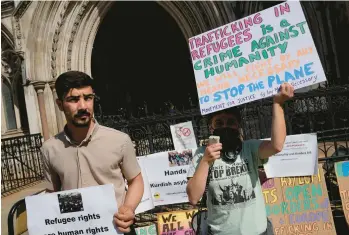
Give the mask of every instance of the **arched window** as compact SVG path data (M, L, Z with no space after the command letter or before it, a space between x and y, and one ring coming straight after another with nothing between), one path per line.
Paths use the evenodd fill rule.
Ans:
M7 130L12 130L17 129L16 118L15 114L13 98L12 93L11 85L4 79L2 79L2 103L4 110L5 115L6 123Z

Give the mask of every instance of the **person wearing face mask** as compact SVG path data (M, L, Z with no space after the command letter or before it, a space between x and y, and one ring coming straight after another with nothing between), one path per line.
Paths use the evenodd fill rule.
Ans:
M273 97L271 136L271 140L243 140L240 129L240 115L239 111L236 107L219 111L209 115L209 123L211 134L220 137L220 143L210 144L208 146L198 148L189 169L188 174L187 194L191 204L196 205L200 200L205 192L207 180L208 180L207 193L207 198L203 198L206 202L208 215L207 220L208 228L207 234L222 235L250 235L273 234L272 227L268 221L265 208L264 199L259 179L258 166L267 161L268 158L282 151L286 136L286 128L283 107L284 102L293 97L294 93L294 89L289 83L283 83L280 87L279 92Z

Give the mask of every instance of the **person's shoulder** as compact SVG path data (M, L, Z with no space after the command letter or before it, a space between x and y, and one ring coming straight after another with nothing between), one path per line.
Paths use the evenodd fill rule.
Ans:
M245 140L243 141L243 145L249 146L254 145L258 145L262 142L264 141L260 139L248 139L250 140Z
M43 142L42 147L42 149L48 149L56 146L61 143L62 143L62 142L65 137L65 135L63 131L61 132L60 132L54 136L50 137L50 138Z
M101 125L99 125L98 130L101 134L115 137L116 138L129 138L129 135L126 133L109 127Z
M253 154L257 154L258 152L258 150L261 144L264 140L258 139L251 139L243 141L243 150L247 151L251 151Z
M51 137L45 141L43 143L41 147L41 152L44 154L42 155L48 157L52 154L49 153L52 153L56 151L64 146L65 137L66 139L64 132L62 132L64 131L60 132L54 136Z

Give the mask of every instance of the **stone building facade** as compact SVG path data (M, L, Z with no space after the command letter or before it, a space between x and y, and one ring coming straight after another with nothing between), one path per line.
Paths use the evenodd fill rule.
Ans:
M18 135L41 133L46 139L54 135L64 127L64 117L55 104L56 94L53 82L60 73L70 70L81 70L91 75L91 57L94 40L105 15L114 3L106 1L2 1L1 39L2 59L2 111L2 138ZM330 83L334 83L339 85L348 80L349 72L344 60L347 48L348 35L344 35L344 31L349 24L349 2L301 2L322 62ZM158 3L177 23L185 39L264 9L276 4L275 2L219 1L181 2L159 1Z

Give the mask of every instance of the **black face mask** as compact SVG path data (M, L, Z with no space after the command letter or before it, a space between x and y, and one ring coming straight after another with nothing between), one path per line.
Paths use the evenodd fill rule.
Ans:
M222 143L222 148L223 156L227 155L228 158L236 158L236 154L238 154L241 150L242 146L242 142L240 138L240 134L238 130L232 128L227 127L221 128L215 129L212 134L220 137L220 143Z

